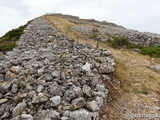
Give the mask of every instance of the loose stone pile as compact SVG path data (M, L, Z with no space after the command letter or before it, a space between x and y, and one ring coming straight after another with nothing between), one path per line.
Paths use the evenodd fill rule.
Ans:
M92 23L89 19L88 21L83 19L78 19L78 17L64 17L67 15L61 15L63 14L59 15L64 18L69 20L69 21L74 23L76 24L80 24L80 26L76 26L72 27L72 29L79 32L86 37L87 36L89 36L91 32L91 28L87 27L82 27L82 24L92 25L96 27L97 27L98 30L100 34L105 34L105 35L109 34L113 36L121 37L125 37L129 39L131 43L138 44L145 46L152 46L159 45L160 43L160 34L151 33L147 32L140 32L136 30L133 30L127 29L121 26L119 26L113 23L106 22L92 21ZM103 38L102 42L104 40Z
M112 55L109 51L100 49L95 49L89 44L83 45L76 42L63 35L51 26L44 20L40 18L37 18L30 23L25 30L18 43L17 47L14 48L13 51L9 52L4 56L0 57L1 60L0 65L0 119L3 120L99 120L99 110L106 104L107 100L108 90L106 85L101 81L110 80L109 74L115 71L115 64L114 59Z

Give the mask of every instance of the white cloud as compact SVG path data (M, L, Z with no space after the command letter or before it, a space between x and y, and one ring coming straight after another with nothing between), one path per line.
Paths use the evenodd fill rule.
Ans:
M16 10L16 9L9 7L5 6L4 4L0 3L0 16L1 14L0 21L0 28L1 28L0 32L0 36L4 35L6 32L14 28L19 27L19 26L25 24L23 23L27 22L27 18L26 20L23 15L25 15L19 11Z
M37 7L46 7L53 3L54 3L55 0L23 0L23 4L28 6Z

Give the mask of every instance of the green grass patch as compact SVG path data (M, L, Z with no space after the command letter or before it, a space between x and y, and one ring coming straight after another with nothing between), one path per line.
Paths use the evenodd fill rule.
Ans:
M142 48L142 46L141 45L137 45L130 42L128 38L124 37L119 37L108 35L109 36L114 40L107 41L107 42L111 47L116 48L120 48L124 46L125 46L130 49L131 48Z
M155 57L160 57L160 45L156 46L148 47L145 47L141 49L141 53L145 55L149 55Z

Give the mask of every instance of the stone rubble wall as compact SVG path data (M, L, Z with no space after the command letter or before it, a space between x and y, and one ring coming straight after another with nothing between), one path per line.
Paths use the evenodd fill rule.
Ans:
M92 25L98 28L100 34L108 34L114 36L121 37L125 37L129 39L130 41L131 42L135 44L139 44L143 46L155 46L160 44L160 34L145 32L140 32L136 30L127 29L121 26L119 26L113 23L105 22L98 22L100 21L91 22L86 20L80 19L74 19L74 17L70 18L65 18L67 19L71 22L75 23L76 24L85 24ZM91 32L90 28L83 27L84 29L83 28L82 30L82 26L75 26L77 27L72 27L72 29L79 32L86 37L87 35L88 37L90 32L91 34ZM62 17L64 16L62 15L61 15Z
M28 25L24 31L24 34L21 36L17 46L11 51L0 57L1 62L0 63L0 119L3 120L99 120L99 112L101 108L106 105L108 93L109 91L103 81L108 81L112 80L110 76L115 70L115 64L113 56L109 51L101 49L95 49L89 44L83 45L76 42L63 35L54 28L47 23L44 19L40 18L36 18Z

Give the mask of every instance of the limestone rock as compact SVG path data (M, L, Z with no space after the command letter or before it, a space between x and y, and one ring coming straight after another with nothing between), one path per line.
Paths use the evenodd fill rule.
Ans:
M48 101L48 97L43 94L44 93L39 93L38 96L34 95L32 102L34 104L43 103L47 101Z
M92 102L87 102L87 105L86 105L88 109L92 111L92 112L99 111L101 106L99 105L97 101L90 101Z
M87 62L86 62L84 66L82 66L82 69L86 71L91 71L91 68L90 70L91 64Z
M73 109L77 109L82 107L85 106L86 102L85 102L84 98L80 97L81 98L74 99L72 102Z
M60 118L60 114L58 112L51 110L42 110L35 119L36 120L43 120L48 119L55 120L59 120Z
M91 97L91 88L87 85L83 85L82 92L83 90L83 93L89 97Z
M61 97L59 96L55 96L51 98L50 97L51 106L54 107L58 106L61 102Z
M14 116L20 115L25 109L27 106L27 104L23 102L21 103L20 103L13 109L12 114Z
M22 70L22 67L18 66L12 66L10 70L15 74L19 74Z
M111 73L115 71L115 68L111 66L106 64L102 64L100 68L99 69L99 73L102 74L106 74Z
M28 114L21 114L21 119L24 120L33 120L33 116L32 116Z

